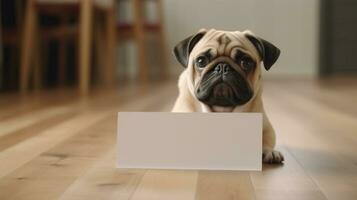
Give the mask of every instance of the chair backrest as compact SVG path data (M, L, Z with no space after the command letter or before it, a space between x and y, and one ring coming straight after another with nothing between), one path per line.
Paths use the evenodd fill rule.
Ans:
M39 3L79 3L77 2L81 0L35 0ZM114 2L114 0L91 0L98 6L103 7L107 7L111 6Z

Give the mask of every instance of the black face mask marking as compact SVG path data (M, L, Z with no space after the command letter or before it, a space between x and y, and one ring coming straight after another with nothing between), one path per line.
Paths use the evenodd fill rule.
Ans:
M207 105L214 106L232 107L245 104L252 98L253 94L252 90L243 75L242 75L228 64L224 62L220 62L213 68L204 75L199 85L195 91L195 94L198 100L199 100Z

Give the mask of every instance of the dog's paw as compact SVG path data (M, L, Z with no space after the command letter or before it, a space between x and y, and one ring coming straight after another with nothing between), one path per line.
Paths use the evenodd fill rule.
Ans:
M273 150L264 150L263 153L262 157L263 163L274 164L279 164L283 163L284 159L284 156L279 151Z

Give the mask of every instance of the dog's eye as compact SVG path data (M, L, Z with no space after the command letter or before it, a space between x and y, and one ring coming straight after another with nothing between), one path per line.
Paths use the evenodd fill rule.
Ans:
M206 56L199 56L196 60L196 66L200 68L202 68L206 66L208 64L209 60Z
M242 68L246 71L249 71L253 69L255 67L255 63L250 57L246 56L245 56L240 59L240 63L241 67L244 67Z

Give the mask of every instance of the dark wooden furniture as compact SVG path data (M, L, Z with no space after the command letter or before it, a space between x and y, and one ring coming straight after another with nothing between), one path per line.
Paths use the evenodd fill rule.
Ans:
M147 44L148 35L152 35L156 36L156 45L160 55L158 58L160 62L160 72L159 77L164 79L167 75L167 61L165 37L163 27L163 9L162 0L119 0L119 6L122 1L128 1L131 3L133 18L133 22L122 22L117 24L117 30L119 43L124 40L130 39L134 40L137 47L137 55L139 68L138 73L139 71L138 77L141 82L146 82L148 79L149 73ZM155 4L156 9L155 9L157 17L157 21L153 22L148 22L146 14L145 5L149 1Z
M65 74L64 66L65 64L65 42L68 37L78 37L78 86L80 93L84 95L88 93L90 85L91 69L91 56L93 35L94 16L97 12L101 12L104 16L104 20L102 40L97 42L105 43L100 46L106 49L97 50L97 52L105 51L107 53L101 55L106 57L100 59L105 61L105 65L101 66L101 79L108 84L112 83L114 79L115 53L115 9L114 5L104 7L91 0L55 1L44 1L28 0L26 1L22 43L20 71L20 90L25 93L29 88L29 79L32 71L39 73L38 65L32 64L37 56L35 51L38 40L45 40L50 38L54 38L60 41L59 54L59 80L63 81ZM38 25L38 13L48 13L60 16L61 22L59 26L42 29ZM66 24L67 16L71 14L77 14L79 23L75 26ZM34 77L35 82L39 81L36 75Z
M324 0L320 2L321 6L320 13L320 60L320 75L345 74L357 74L357 62L356 64L357 48L357 1L353 0Z

